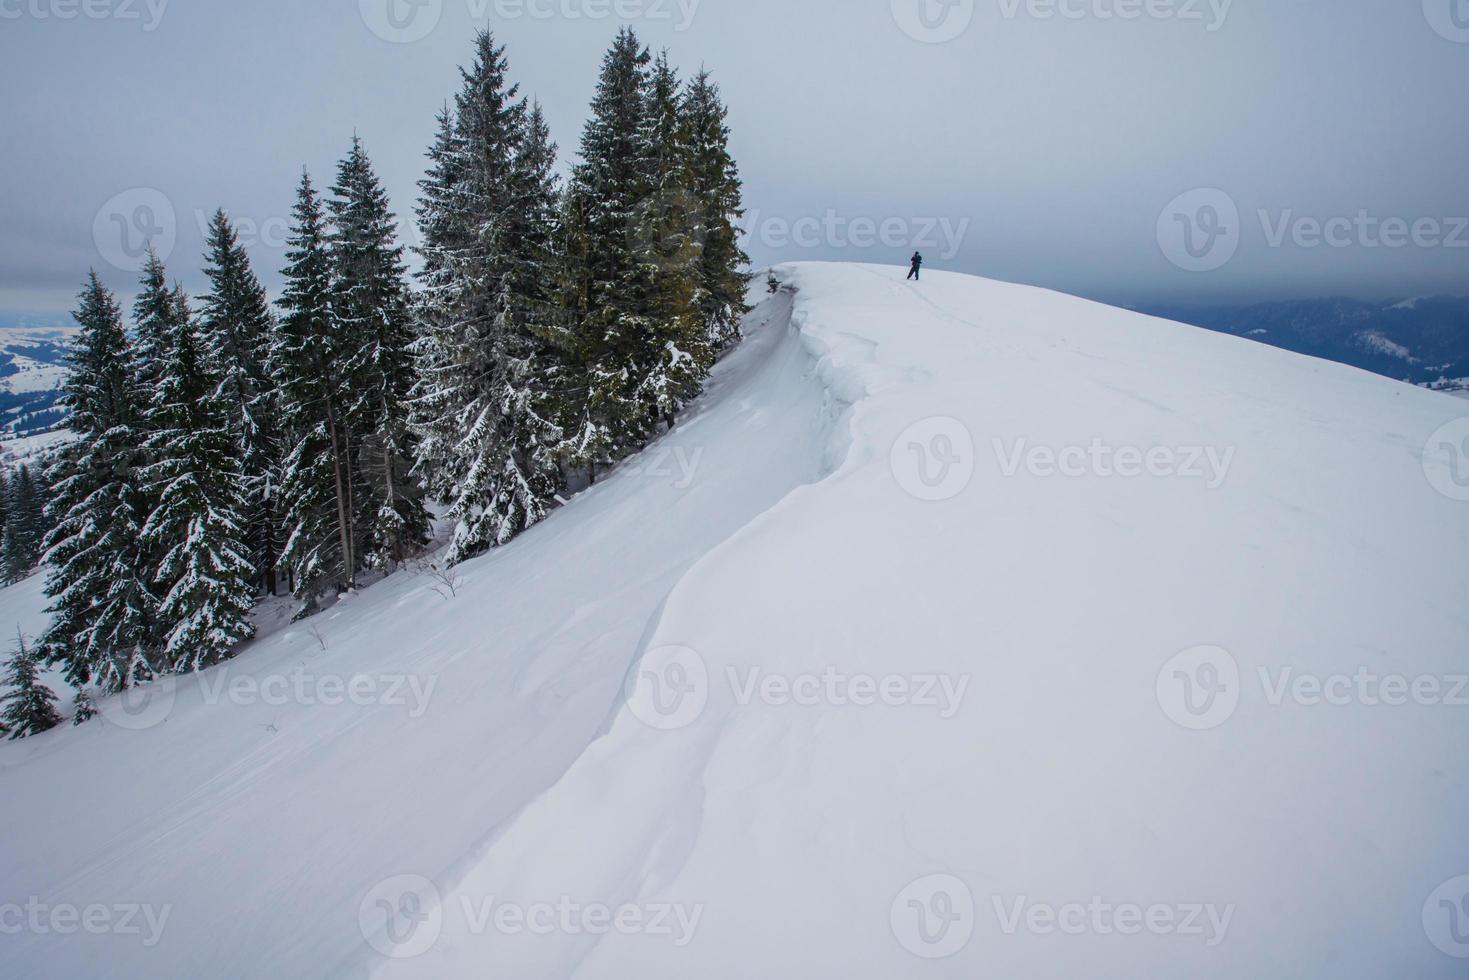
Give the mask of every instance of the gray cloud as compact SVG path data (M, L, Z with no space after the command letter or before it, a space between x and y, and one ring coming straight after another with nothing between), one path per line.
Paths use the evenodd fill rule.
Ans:
M751 213L748 249L757 265L794 257L900 262L916 243L936 266L1031 282L1113 301L1249 299L1341 293L1372 297L1465 291L1469 244L1451 235L1453 218L1469 215L1469 132L1459 123L1469 89L1469 30L1458 29L1451 0L811 0L332 0L213 4L134 0L0 0L0 42L9 98L0 110L8 150L0 157L0 311L67 310L89 264L125 293L131 290L124 239L173 211L172 273L199 289L200 218L221 205L246 224L263 279L275 285L293 187L302 164L325 186L355 129L363 135L401 214L410 214L435 111L452 92L476 26L490 25L509 47L514 77L543 102L565 157L573 154L602 53L620 24L631 23L688 70L707 63L727 93ZM1222 190L1225 212L1201 202L1200 189ZM1409 230L1403 245L1378 234L1400 223Z

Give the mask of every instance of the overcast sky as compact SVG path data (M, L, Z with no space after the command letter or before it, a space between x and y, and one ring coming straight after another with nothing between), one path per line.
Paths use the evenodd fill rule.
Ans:
M1237 301L1342 294L1372 299L1469 290L1469 0L248 0L0 0L0 67L7 95L0 109L0 322L55 319L69 309L89 265L128 294L143 228L167 251L171 273L198 291L202 224L221 205L243 224L261 277L275 289L293 188L303 164L325 185L355 130L362 135L400 214L410 214L437 108L456 90L456 65L469 59L475 27L489 26L508 47L513 77L543 102L566 164L571 162L604 50L624 22L688 71L706 64L725 92L746 187L748 250L757 266L802 257L901 263L917 245L934 267L1031 282L1112 302Z

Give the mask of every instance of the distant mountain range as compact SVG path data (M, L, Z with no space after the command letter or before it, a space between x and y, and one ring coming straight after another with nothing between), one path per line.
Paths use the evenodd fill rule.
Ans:
M1280 302L1241 306L1182 305L1144 308L1142 312L1253 340L1289 350L1347 364L1410 383L1469 394L1469 298L1437 296L1392 303L1374 303L1341 298Z

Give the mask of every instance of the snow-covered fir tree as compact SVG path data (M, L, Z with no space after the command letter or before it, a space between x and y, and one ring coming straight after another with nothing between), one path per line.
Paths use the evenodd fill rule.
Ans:
M0 701L0 732L7 733L11 740L28 737L49 730L60 723L61 717L55 708L56 694L40 682L37 657L27 645L24 636L17 633L17 646L8 663L3 682L8 692Z
M144 471L145 478L157 488L158 504L143 529L144 542L161 554L156 575L161 618L168 625L163 650L165 664L177 673L195 672L229 658L237 645L255 634L248 617L254 598L254 568L246 553L244 515L248 504L228 407L218 376L202 348L192 323L187 320L176 326L163 353L159 383L148 413L150 463Z
M647 410L637 399L637 367L646 325L632 234L648 196L649 164L645 130L648 74L651 57L632 30L623 28L604 60L591 114L581 138L580 157L568 189L564 233L566 306L578 378L567 391L565 453L572 465L587 467L595 480L597 467L615 462L642 445Z
M739 222L743 215L742 186L737 165L729 150L730 130L727 121L728 111L709 73L701 70L687 85L681 107L689 170L691 196L698 211L702 248L696 267L698 293L694 302L702 316L710 343L719 351L739 341L741 319L748 310L745 298L751 276L746 271L750 260L739 244Z
M446 305L447 300L439 298L438 293L452 289L451 261L464 246L464 224L455 207L455 194L460 182L459 175L465 157L455 112L447 103L436 117L437 128L435 140L427 152L428 165L424 178L418 182L420 193L415 212L422 243L417 249L423 264L416 277L422 289L421 299L428 301L420 313L421 317L433 316L435 306Z
M693 194L688 139L681 107L680 81L665 52L655 60L650 77L644 131L648 160L647 195L635 220L633 239L646 326L637 371L637 397L647 411L649 430L660 420L671 426L679 409L700 391L715 357L700 311L695 304L703 236L699 203Z
M0 538L0 566L3 566L3 580L6 585L13 585L23 580L29 572L25 550L17 539L17 533L11 522L7 520Z
M699 202L695 198L678 77L664 56L655 62L630 29L623 29L607 56L567 197L563 237L563 297L580 377L562 448L573 463L594 468L638 450L700 390L715 355L696 301L702 236Z
M418 381L414 391L415 425L421 436L417 469L434 495L448 503L456 525L448 557L452 564L504 543L544 518L559 487L560 471L555 449L560 433L546 407L546 390L555 352L548 339L556 199L555 148L538 106L531 111L508 80L505 54L488 32L479 34L474 66L462 72L463 86L452 111L443 116L418 212L423 240L422 337L416 346Z
M78 689L73 700L73 726L81 726L98 714L93 697L86 688Z
M82 292L75 318L82 329L70 353L71 372L63 391L72 414L68 426L77 438L60 452L48 477L55 491L48 512L54 525L45 540L51 622L42 642L42 655L48 662L65 664L66 680L77 688L93 680L109 693L154 676L157 632L157 602L140 534L149 513L147 488L139 472L143 438L145 401L116 300L93 272Z
M248 634L251 593L276 590L277 568L289 570L304 613L330 587L352 589L364 568L389 569L417 553L430 537L425 490L445 502L456 525L449 557L455 563L508 541L545 518L576 469L591 477L645 446L701 390L717 352L737 339L747 279L735 224L742 212L739 174L729 153L727 112L706 72L683 87L666 54L654 60L631 29L622 30L606 56L572 180L564 194L557 188L555 147L539 105L529 105L509 79L504 49L485 31L455 99L442 113L417 214L423 241L421 293L412 294L386 193L356 137L326 200L302 177L278 323L227 214L217 211L208 229L205 271L211 285L195 322L182 287L169 288L164 263L150 249L133 312L136 344L129 346L116 302L93 274L84 290L67 397L76 438L40 481L4 493L0 553L5 577L15 580L44 552L53 620L37 653L66 667L69 682L114 692L169 668L196 669L224 658ZM55 487L42 517L30 502L46 484Z
M215 213L208 230L205 272L212 291L201 299L200 322L206 351L221 371L221 390L229 407L231 431L239 448L239 457L247 493L247 509L244 515L246 550L261 588L272 595L276 590L280 519L277 485L282 453L273 380L268 370L274 325L266 294L251 266L250 260L224 210Z
M356 480L354 521L364 562L388 569L419 551L429 538L430 520L419 483L411 471L416 454L417 438L409 426L409 395L414 383L411 347L414 337L402 247L396 243L396 226L387 198L359 138L354 138L351 151L341 163L328 205L332 229L328 240L333 261L332 317L347 350L341 366L354 401L347 407L348 424L358 438L353 448Z
M303 601L303 614L313 611L323 588L351 589L358 567L354 496L353 439L349 424L355 399L346 370L350 355L333 317L332 259L328 247L328 230L322 202L308 175L303 173L294 210L278 333L272 353L272 373L280 394L281 424L289 445L281 477L281 500L287 528L281 563L291 569L296 596Z
M47 491L43 480L38 479L29 466L22 464L4 487L4 531L0 546L0 557L6 582L13 583L22 580L34 570L40 558L41 543L47 530L44 514Z
M19 539L20 533L12 507L15 490L10 479L4 471L0 471L0 527L4 527L0 534L0 569L3 569L3 582L8 585L18 582L26 576L21 567L24 563L23 554Z
M140 382L150 392L157 383L161 370L161 363L168 339L184 312L179 306L179 291L168 287L166 267L150 243L147 250L139 293L133 306L134 348Z
M133 309L133 348L135 369L143 399L151 399L158 389L172 335L192 315L181 286L169 289L166 266L149 243L139 289ZM144 542L140 561L149 574L156 572L162 554L153 543ZM136 465L146 466L149 461L147 444L152 434L145 409L140 437L144 447ZM156 487L146 486L146 511L150 514L158 503ZM164 639L161 634L154 639L161 645Z

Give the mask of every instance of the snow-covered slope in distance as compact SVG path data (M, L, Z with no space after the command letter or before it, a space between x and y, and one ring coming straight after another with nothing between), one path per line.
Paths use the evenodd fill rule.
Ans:
M23 438L52 430L66 418L66 410L61 404L62 386L70 372L65 360L68 348L78 334L79 328L74 325L50 327L0 327L0 451L9 463L28 456Z
M520 978L1460 976L1469 889L1469 707L1462 707L1469 510L1429 437L1462 414L1461 402L1343 367L1030 288L935 273L916 286L884 267L803 265L778 270L790 288L756 314L771 323L729 361L691 422L512 547L467 566L454 599L405 574L371 589L318 624L266 641L224 670L182 683L161 724L131 733L98 723L0 751L0 882L54 903L135 902L173 910L154 947L128 936L7 936L7 960L28 976L353 975ZM405 706L209 699L221 676L262 679L301 668L316 676L412 677L433 696ZM1384 704L1383 677L1416 683L1408 704Z
M49 327L0 327L0 357L4 362L0 375L0 391L16 394L59 390L70 372L64 361L67 349L81 331L74 325Z

